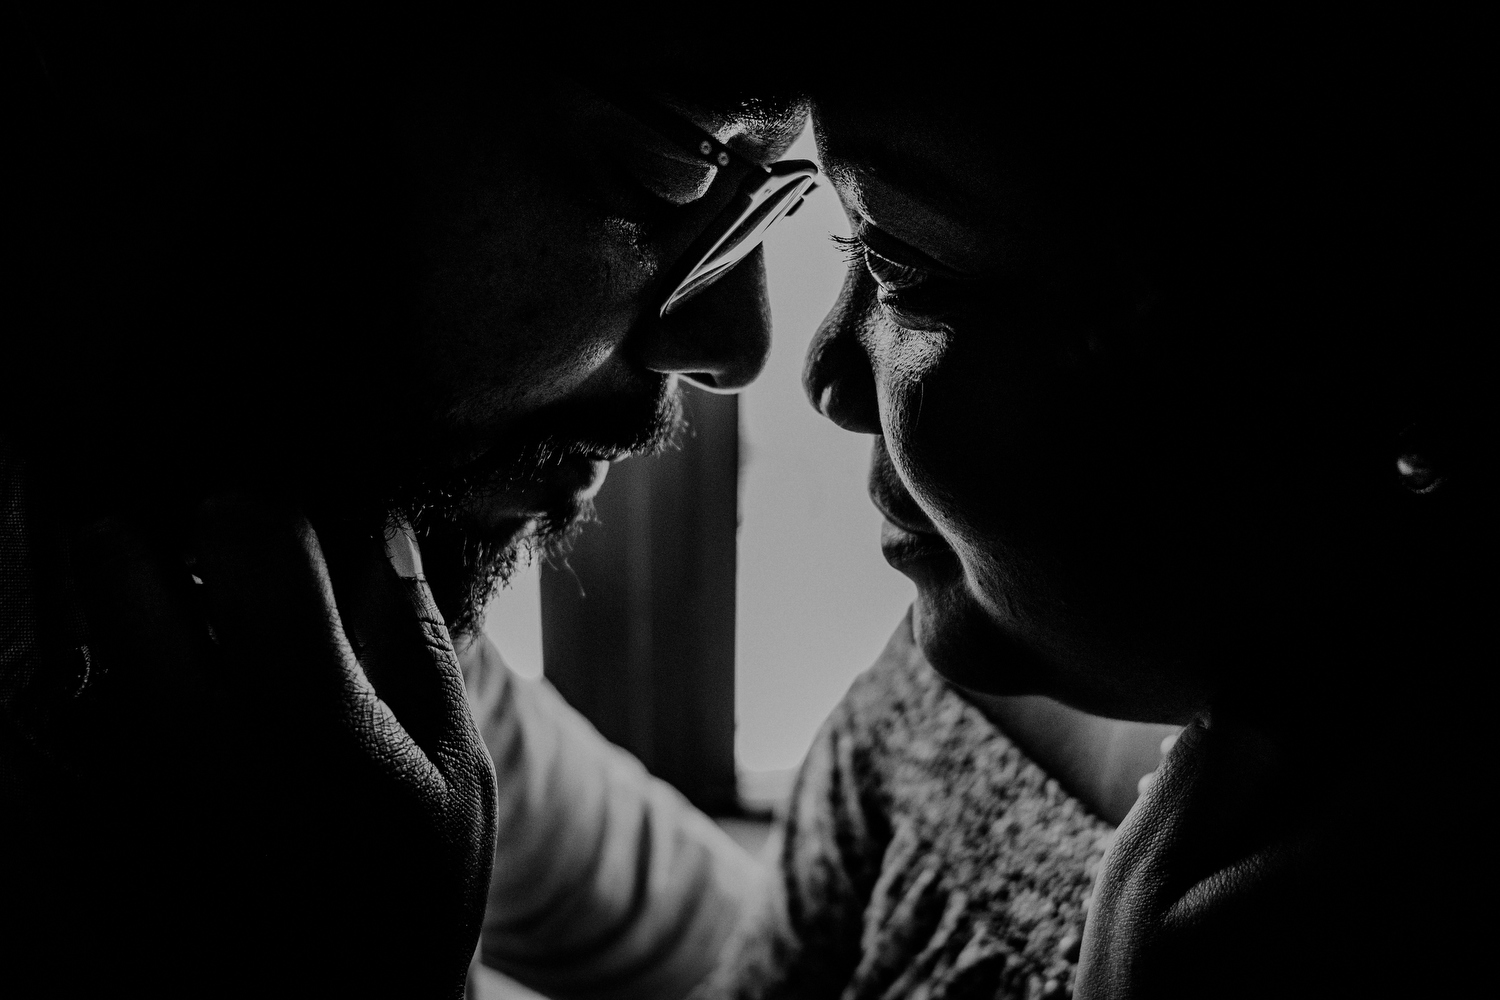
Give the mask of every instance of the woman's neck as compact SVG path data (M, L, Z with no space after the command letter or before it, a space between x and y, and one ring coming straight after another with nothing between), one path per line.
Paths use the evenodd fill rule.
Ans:
M1023 752L1095 814L1117 825L1135 802L1141 777L1155 770L1160 761L1162 740L1180 730L1178 726L1117 721L1091 715L1040 695L1005 696L966 694Z

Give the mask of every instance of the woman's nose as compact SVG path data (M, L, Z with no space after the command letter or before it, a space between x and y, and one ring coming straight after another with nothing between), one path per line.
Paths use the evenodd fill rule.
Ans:
M868 355L857 334L869 303L862 300L868 295L855 269L851 268L837 301L817 330L808 351L803 377L804 390L815 409L844 429L858 433L882 434L875 383Z
M762 252L759 247L724 276L663 319L652 318L638 339L635 351L637 359L648 369L666 374L675 373L711 391L732 392L748 386L763 369L770 349L771 325Z

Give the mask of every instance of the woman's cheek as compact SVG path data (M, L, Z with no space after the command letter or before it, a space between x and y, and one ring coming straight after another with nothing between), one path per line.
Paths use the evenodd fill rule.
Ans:
M968 590L995 620L1026 618L1027 593L1051 591L1038 567L1049 561L1036 547L1049 534L1043 521L1060 510L1060 498L1049 495L1054 486L1037 454L1058 443L1046 440L1049 421L1027 407L1043 376L1002 355L996 336L963 336L950 330L923 332L887 330L874 359L887 449L900 477L960 558Z
M940 462L931 462L941 448L944 430L934 418L936 409L944 407L957 387L949 385L946 375L953 348L953 334L946 330L917 331L902 329L876 313L868 330L872 339L867 348L876 380L879 411L887 448L898 473L916 498L931 515L931 502L944 494Z
M943 328L928 330L909 330L896 325L875 306L871 310L863 331L866 349L879 390L883 426L889 430L919 418L904 406L909 396L923 394L925 386L942 367L954 349L955 337L951 331Z
M898 328L883 330L878 352L871 352L877 376L879 406L888 450L898 473L933 520L941 526L956 525L993 506L1003 482L1008 459L1003 404L1006 395L989 361L951 330L909 331Z

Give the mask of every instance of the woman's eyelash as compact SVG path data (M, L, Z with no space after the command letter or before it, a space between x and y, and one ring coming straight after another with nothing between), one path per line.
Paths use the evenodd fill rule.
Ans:
M873 249L860 236L842 237L831 233L830 237L848 262L866 266L878 280L908 283L920 280L926 273L923 269L895 261Z
M900 310L892 314L898 325L927 328L940 319L922 320L920 316L939 317L945 312L945 301L940 293L935 300L932 293L937 291L931 272L924 268L894 261L872 247L860 236L844 237L830 234L830 238L852 269L856 267L870 276L877 285L875 298L882 308Z
M868 271L879 286L888 293L912 288L925 282L929 276L926 269L895 261L870 247L862 238L828 235L851 266L858 265Z
M845 259L851 263L865 263L868 246L859 237L844 237L834 234L830 234L830 238Z

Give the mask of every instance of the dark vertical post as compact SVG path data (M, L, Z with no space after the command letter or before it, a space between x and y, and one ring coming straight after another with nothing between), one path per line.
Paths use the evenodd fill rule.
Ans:
M544 673L570 703L580 710L607 738L637 755L652 773L672 783L700 808L721 814L737 808L734 762L734 643L739 441L737 398L704 393L687 386L683 394L688 427L678 448L651 459L630 459L613 467L597 501L599 523L588 525L568 556L541 573Z

